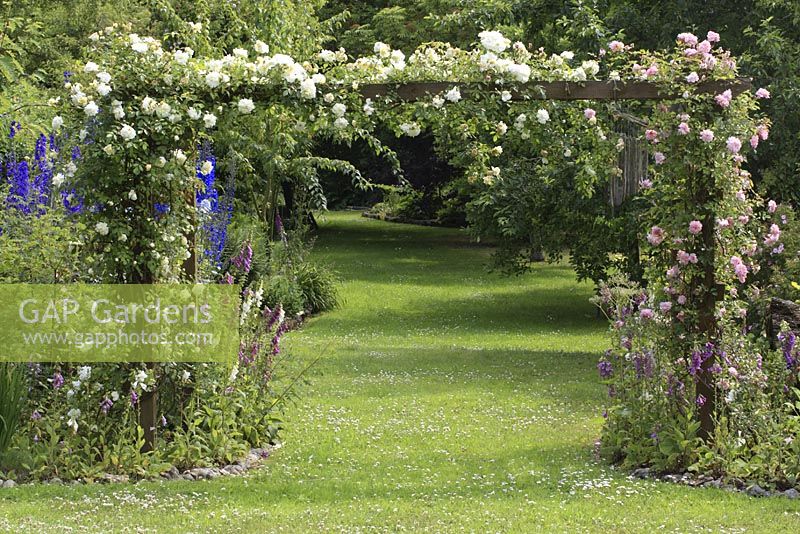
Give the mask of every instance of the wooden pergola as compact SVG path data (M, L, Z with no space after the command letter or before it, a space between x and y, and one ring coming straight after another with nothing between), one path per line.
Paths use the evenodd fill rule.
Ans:
M664 101L681 99L683 95L667 93L658 84L646 81L627 82L619 81L592 81L578 82L556 81L530 81L511 91L511 101L546 100L571 101ZM412 102L459 87L462 97L466 98L474 91L495 87L491 82L410 82L397 84L385 83L365 84L360 86L359 91L364 98L379 99L395 97L404 102ZM716 301L715 292L718 285L714 271L713 261L696 281L705 291L706 296L699 310L700 332L713 337L716 330L716 320L714 316ZM144 430L145 450L151 450L154 446L158 414L157 391L152 391L140 400L140 423ZM704 380L699 380L696 390L707 399L706 403L698 408L701 431L705 437L712 434L714 427L713 417L715 402L714 388ZM729 89L734 96L752 89L751 79L739 77L728 80L709 81L697 84L696 92L702 94L717 94ZM714 251L714 216L710 213L703 222L702 238L704 248ZM197 268L197 254L192 240L192 254L183 267L190 279L195 279ZM703 363L702 371L704 378L710 375L710 367L716 362L712 356ZM700 196L710 197L711 191L701 191ZM194 204L193 194L189 200Z

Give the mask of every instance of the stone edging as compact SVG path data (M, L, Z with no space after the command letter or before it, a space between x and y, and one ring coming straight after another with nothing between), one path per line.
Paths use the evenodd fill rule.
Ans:
M262 465L273 452L282 446L278 444L267 448L255 448L250 451L247 456L231 464L217 467L197 467L181 471L174 467L157 477L142 479L135 481L155 481L159 480L170 481L183 481L208 480L226 476L243 476ZM126 475L117 475L106 473L88 483L131 483L130 477ZM0 481L0 489L12 488L19 485L13 480ZM41 482L41 484L56 485L67 484L58 477ZM80 479L69 483L74 485L86 483ZM39 482L34 481L23 485L33 485Z
M733 492L744 493L752 497L784 497L790 499L800 499L800 491L794 488L790 488L784 491L775 490L771 491L763 488L757 484L747 485L744 481L736 480L725 483L721 477L716 478L702 475L694 475L688 472L679 474L661 474L655 473L649 468L637 468L630 473L631 478L656 480L695 487L715 488Z

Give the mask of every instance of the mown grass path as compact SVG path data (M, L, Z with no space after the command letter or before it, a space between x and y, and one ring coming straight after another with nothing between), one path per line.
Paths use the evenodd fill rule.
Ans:
M300 402L288 411L285 444L264 470L244 479L102 487L32 487L0 492L0 530L65 532L65 528L94 531L223 532L462 532L800 532L800 503L779 499L756 499L712 489L693 489L648 481L632 480L593 459L592 444L599 434L604 393L594 366L605 344L605 328L588 302L592 287L577 283L567 266L539 265L531 275L507 278L485 272L488 248L470 245L460 231L390 224L363 219L349 212L325 215L315 254L335 267L343 277L342 308L315 318L289 338L289 349L304 362L323 353Z

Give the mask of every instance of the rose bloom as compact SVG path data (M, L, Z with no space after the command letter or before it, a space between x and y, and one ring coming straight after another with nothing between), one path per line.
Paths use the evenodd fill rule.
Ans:
M647 236L647 239L650 244L656 246L663 242L664 238L664 230L658 226L653 226Z
M740 150L742 146L741 140L736 137L731 136L727 140L726 145L729 151L733 154L737 154Z
M625 45L620 41L616 40L609 42L608 47L611 52L615 52L615 53L624 51Z
M697 220L694 220L689 223L689 232L694 235L695 235L699 234L702 230L703 226L701 222Z
M654 155L654 160L657 165L659 165L663 164L666 159L665 155L663 153L659 152L655 152Z
M763 88L759 88L756 92L755 94L756 98L763 99L768 99L771 97L770 93L767 89Z
M690 128L687 122L681 122L678 127L678 133L682 135L686 135L690 132Z
M705 129L700 132L700 136L701 140L707 143L710 143L714 138L714 132L709 129Z

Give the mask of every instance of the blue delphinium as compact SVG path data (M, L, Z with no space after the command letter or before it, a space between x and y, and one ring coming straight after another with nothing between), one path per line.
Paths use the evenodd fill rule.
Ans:
M216 270L222 267L222 254L227 238L227 231L232 217L233 207L233 172L225 185L224 191L221 197L216 186L217 161L210 144L206 143L200 148L197 167L197 177L204 183L204 189L196 193L196 203L203 220L200 226L200 234L203 245L203 254L200 259L201 262L208 261ZM203 167L205 162L211 162L210 170L204 174Z
M28 201L31 188L30 177L30 170L27 160L17 161L13 154L12 154L6 163L6 171L9 184L9 190L6 199L6 203L8 207L14 208L24 213L30 213L29 203Z
M42 215L51 204L53 189L54 170L61 160L59 143L64 141L51 133L49 136L40 135L36 141L31 164L27 159L17 157L17 153L15 149L1 159L9 188L5 201L7 207L17 209L20 213ZM73 214L83 212L83 199L73 188L63 187L60 194L63 205L67 212ZM9 136L13 140L22 127L18 121L12 121ZM81 155L79 147L74 147L70 154L70 162L77 162Z

